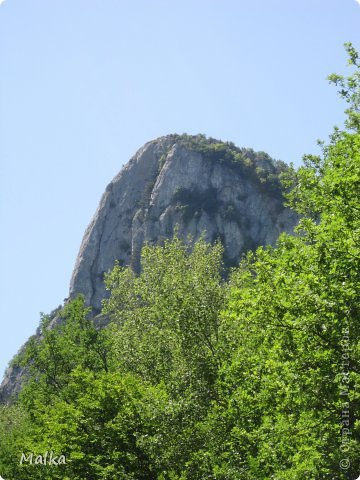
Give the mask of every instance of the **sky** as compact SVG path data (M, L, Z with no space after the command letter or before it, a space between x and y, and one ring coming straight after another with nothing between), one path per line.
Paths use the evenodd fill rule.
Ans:
M326 79L329 73L349 74L343 43L350 41L360 50L360 0L27 0L0 0L0 260L1 264L0 283L0 377L13 356L38 326L41 312L49 313L67 298L70 278L82 237L106 186L128 160L145 142L170 133L200 133L268 153L274 158L300 165L303 153L319 153L316 139L327 139L334 125L342 125L344 106Z

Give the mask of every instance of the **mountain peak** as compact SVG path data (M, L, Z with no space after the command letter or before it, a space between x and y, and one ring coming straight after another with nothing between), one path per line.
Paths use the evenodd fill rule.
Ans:
M278 174L286 168L285 163L273 160L265 152L255 152L251 149L236 147L233 143L220 141L203 135L172 134L150 141L140 148L107 187L96 212L84 236L71 280L70 291L71 298L80 293L85 295L86 302L98 312L105 296L104 273L113 267L116 260L123 265L131 265L138 271L141 248L145 242L154 244L174 235L176 229L180 237L198 239L201 235L210 242L220 239L225 247L225 261L229 266L238 263L243 253L260 245L273 244L281 231L291 231L296 222L296 215L283 206L282 189Z

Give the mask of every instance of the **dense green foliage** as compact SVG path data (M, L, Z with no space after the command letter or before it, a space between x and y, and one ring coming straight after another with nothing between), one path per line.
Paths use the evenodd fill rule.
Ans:
M225 281L222 260L223 250L220 244L208 245L204 241L183 243L178 237L159 246L147 246L142 250L140 275L117 264L104 280L111 295L102 308L110 323L104 329L96 327L81 296L71 302L62 310L62 319L49 329L50 318L42 318L40 338L31 340L21 361L30 368L30 376L17 402L0 410L0 475L7 480L15 479L232 480L315 480L356 479L360 472L360 321L360 128L358 123L360 80L358 71L347 79L331 75L330 80L341 87L340 93L349 102L347 131L335 130L328 145L322 145L322 156L305 156L303 168L286 170L284 181L289 190L288 203L303 216L294 235L282 234L275 248L261 248L247 255ZM47 451L66 456L67 465L19 465L21 454L43 455ZM350 63L358 68L357 54L349 44ZM204 140L203 149L222 149Z
M249 178L258 183L260 187L265 183L267 191L272 191L272 194L282 195L282 188L279 179L280 174L287 170L287 165L283 162L279 160L273 160L266 152L256 152L249 148L238 148L231 142L221 142L215 139L201 134L194 136L184 134L179 137L178 142L182 145L189 149L202 154L205 159L211 163L224 164L239 173L244 174Z

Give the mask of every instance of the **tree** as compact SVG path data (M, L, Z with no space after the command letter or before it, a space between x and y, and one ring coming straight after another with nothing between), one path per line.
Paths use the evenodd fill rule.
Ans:
M66 389L70 373L79 367L95 372L108 371L108 353L110 346L110 341L106 330L97 328L89 314L91 309L85 307L84 298L80 295L65 306L61 311L56 325L50 325L51 320L50 316L42 316L40 327L40 336L31 338L24 353L19 361L23 366L27 365L30 370L29 380L22 391L22 402L31 404L33 398L43 397L43 403L48 404L53 397L66 395Z
M17 478L17 474L19 469L19 463L23 449L30 431L31 426L28 412L21 406L17 405L4 405L0 407L0 473L6 478Z
M141 443L151 456L158 471L179 474L199 440L194 424L206 415L207 409L216 393L214 387L219 361L217 349L220 311L224 305L224 283L222 279L222 247L218 244L212 246L201 240L189 246L178 238L165 241L163 246L146 246L142 251L140 276L136 277L130 269L117 266L106 278L106 284L111 294L109 300L105 301L104 310L113 321L113 337L115 353L115 363L121 371L137 375L145 381L165 389L169 398L166 409L158 412L159 423L156 427L156 434L152 437L142 438Z

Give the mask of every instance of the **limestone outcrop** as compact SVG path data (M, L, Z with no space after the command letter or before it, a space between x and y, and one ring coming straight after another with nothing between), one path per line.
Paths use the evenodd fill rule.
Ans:
M246 250L267 244L274 244L281 231L291 231L296 223L296 214L284 207L281 186L278 179L280 171L286 167L280 162L274 162L264 153L256 153L248 149L238 149L234 145L222 143L202 136L170 135L150 142L143 146L108 185L93 219L85 233L71 280L70 297L80 293L85 295L87 303L99 311L105 294L103 277L117 259L122 265L130 265L139 270L139 257L142 245L146 242L155 243L172 236L176 228L180 237L198 239L202 234L209 243L219 238L225 246L225 259L228 264L235 265Z

